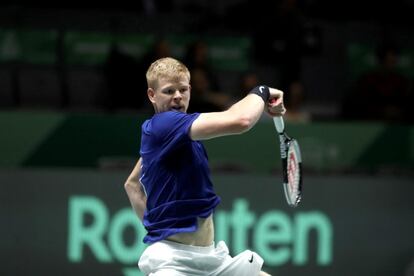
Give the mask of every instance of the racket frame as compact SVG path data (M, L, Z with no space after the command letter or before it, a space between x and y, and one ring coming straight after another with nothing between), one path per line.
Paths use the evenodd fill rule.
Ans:
M288 136L285 132L285 128L283 118L279 116L273 117L274 123L279 136L280 146L280 153L282 164L283 184L285 197L287 202L289 206L294 207L298 206L302 198L302 161L300 148L298 142L294 139ZM297 193L293 199L289 190L288 165L288 159L290 154L290 150L294 150L297 164L299 172L298 174L299 178L297 186Z

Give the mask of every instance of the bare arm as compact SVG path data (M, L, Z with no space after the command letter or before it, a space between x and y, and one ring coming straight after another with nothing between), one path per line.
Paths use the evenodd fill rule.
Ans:
M271 115L281 116L284 112L283 101L283 92L276 89L270 88L270 99L277 99L276 103L267 103L265 104L262 98L254 94L249 94L245 97L233 105L226 111L220 112L202 113L193 123L190 130L190 135L193 140L203 140L228 135L244 133L252 128L257 122L265 109L275 112Z
M142 221L146 207L146 196L139 180L140 176L141 168L142 158L140 158L134 168L124 185L125 190L127 194L133 209L137 215L140 219Z

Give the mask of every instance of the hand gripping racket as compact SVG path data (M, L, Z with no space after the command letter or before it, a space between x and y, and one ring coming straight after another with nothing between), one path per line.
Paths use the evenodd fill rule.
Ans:
M283 185L286 199L288 204L292 207L296 207L300 203L302 196L302 163L301 154L298 142L294 139L289 137L285 132L285 127L283 118L281 116L273 117L274 123L279 136L280 144L280 151L282 163L283 181Z

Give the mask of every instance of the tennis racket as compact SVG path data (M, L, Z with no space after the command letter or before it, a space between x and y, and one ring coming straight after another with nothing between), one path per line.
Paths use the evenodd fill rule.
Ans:
M294 207L298 206L302 198L302 164L301 153L298 142L294 139L289 137L285 132L285 128L284 121L282 116L273 117L274 123L279 136L280 144L280 152L282 163L283 183L284 191L287 202L289 206Z

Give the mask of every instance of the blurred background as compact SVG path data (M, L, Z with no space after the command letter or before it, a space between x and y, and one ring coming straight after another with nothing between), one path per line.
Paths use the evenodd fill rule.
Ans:
M147 100L145 73L151 62L160 57L171 56L183 61L191 71L192 97L189 112L217 111L226 109L258 84L266 84L283 90L288 111L285 117L288 133L299 141L302 151L304 171L304 198L301 206L295 209L287 207L282 190L278 139L270 117L264 116L251 132L242 135L205 141L216 189L223 201L215 215L216 240L225 239L233 255L250 248L265 258L264 270L274 275L414 275L414 202L411 197L414 191L414 112L411 105L414 99L414 0L376 1L281 0L275 1L219 0L142 0L129 4L116 3L93 5L71 3L24 5L0 3L0 233L1 275L141 275L135 264L145 247L142 242L145 232L130 208L122 186L139 156L140 125L154 113Z

